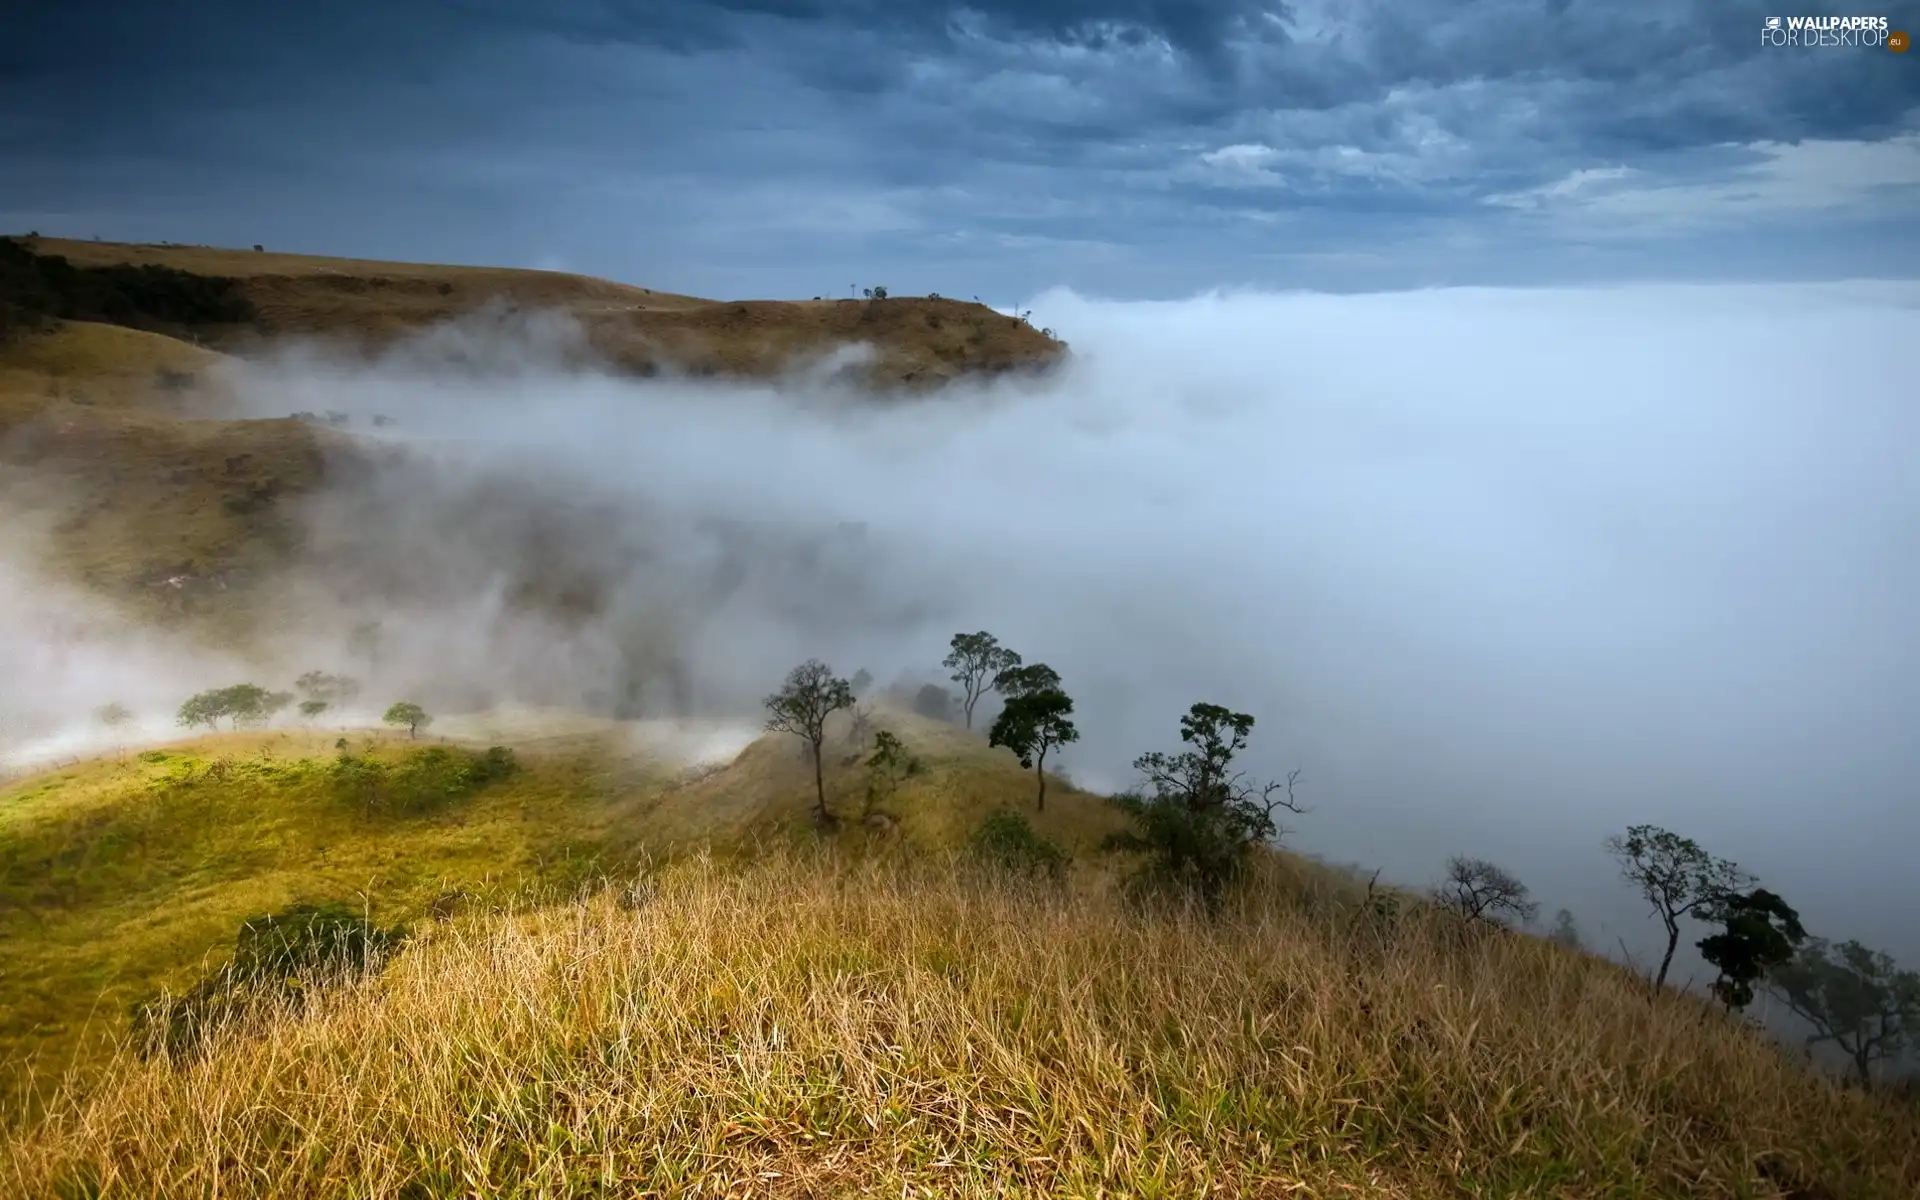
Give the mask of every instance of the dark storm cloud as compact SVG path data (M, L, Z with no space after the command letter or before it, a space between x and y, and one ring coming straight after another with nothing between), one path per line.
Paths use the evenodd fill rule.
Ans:
M1716 203L1753 248L1817 217L1825 258L1799 246L1816 273L1857 273L1904 260L1920 178L1906 170L1920 135L1920 61L1864 50L1785 51L1760 45L1765 10L1754 3L1297 3L977 0L969 5L841 0L341 2L302 8L191 0L167 5L93 3L23 7L0 47L0 224L76 234L275 244L286 248L568 266L692 290L817 291L811 272L886 271L897 288L1033 290L1058 282L1152 292L1175 272L1190 283L1503 281L1519 269L1571 272L1596 235L1679 274L1725 271L1672 238L1699 238ZM1402 276L1244 275L1248 263L1379 251L1392 242ZM1802 143L1855 143L1834 153L1794 150ZM975 282L942 280L961 261ZM1717 187L1758 198L1723 204Z

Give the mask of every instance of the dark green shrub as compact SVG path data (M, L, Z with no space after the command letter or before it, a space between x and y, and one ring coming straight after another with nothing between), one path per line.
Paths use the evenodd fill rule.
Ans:
M15 239L0 239L0 337L11 328L39 328L51 319L94 321L171 333L211 326L247 324L257 317L256 309L233 278L201 275L155 264L79 267L62 256L40 254Z
M482 753L443 746L421 748L398 762L390 763L341 749L329 772L340 792L360 803L369 814L377 807L399 815L423 814L475 793L516 773L520 767L512 749L495 745Z
M977 858L993 867L1021 875L1043 875L1056 880L1062 878L1070 858L1066 850L1037 832L1023 813L1007 809L997 809L985 818L970 839L970 847Z
M377 971L406 941L403 928L379 929L360 911L343 903L300 904L278 913L251 918L240 925L231 959L181 996L164 995L135 1005L133 1033L142 1058L164 1053L175 1058L191 1058L215 1035L267 1004L300 1008L328 987Z

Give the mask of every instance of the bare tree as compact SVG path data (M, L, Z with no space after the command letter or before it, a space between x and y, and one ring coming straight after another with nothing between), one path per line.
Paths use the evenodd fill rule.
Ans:
M1001 675L1010 668L1018 666L1022 660L1018 653L1000 646L993 634L981 631L970 634L955 634L950 642L951 652L942 662L952 673L951 678L963 688L961 703L967 726L970 730L976 704L985 694L996 689Z
M1662 919L1668 941L1654 980L1656 988L1664 984L1680 937L1680 919L1698 914L1703 907L1712 905L1728 895L1758 881L1732 862L1711 856L1693 840L1649 824L1630 827L1625 835L1608 838L1606 848L1621 864L1623 878L1637 887L1648 900L1655 915Z
M1816 1029L1808 1045L1831 1041L1850 1057L1863 1090L1871 1090L1874 1063L1900 1056L1920 1032L1920 974L1900 969L1891 957L1852 940L1833 946L1824 939L1808 939L1791 959L1769 971L1767 988Z
M1435 899L1469 919L1495 921L1505 918L1513 918L1523 925L1531 922L1538 913L1538 904L1530 899L1530 889L1516 877L1494 863L1481 859L1456 856L1449 859L1446 879L1433 890Z
M765 698L764 704L771 714L765 726L768 731L790 733L803 739L810 748L816 783L816 817L821 825L830 827L836 821L828 809L824 789L822 750L827 719L835 712L852 707L855 701L850 682L833 675L831 668L819 660L811 659L790 671L779 691Z

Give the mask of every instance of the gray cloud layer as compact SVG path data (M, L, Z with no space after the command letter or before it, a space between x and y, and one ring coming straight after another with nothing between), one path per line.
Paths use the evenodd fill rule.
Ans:
M1920 205L1920 62L1874 49L1763 47L1759 4L1293 4L1106 2L927 4L763 2L332 5L298 12L202 1L188 4L43 6L27 14L0 57L0 166L11 182L0 222L66 232L563 266L707 293L817 294L858 281L1010 300L1060 282L1113 294L1167 294L1232 281L1357 288L1456 281L1533 282L1596 277L1797 277L1911 273Z

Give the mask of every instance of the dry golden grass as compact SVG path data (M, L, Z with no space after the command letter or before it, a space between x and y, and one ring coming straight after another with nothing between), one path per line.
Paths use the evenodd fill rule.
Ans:
M0 346L0 396L113 408L141 408L164 412L177 408L189 390L208 386L228 357L160 334L118 326L88 322L62 322L49 331L24 334Z
M63 255L78 265L151 264L236 279L259 313L259 329L224 333L220 347L245 352L266 338L323 337L371 347L492 303L567 312L581 323L595 349L615 364L632 370L679 369L702 374L771 376L847 343L869 342L879 354L865 380L884 387L927 387L964 375L1037 369L1056 362L1064 347L1031 326L975 303L902 297L870 305L862 301L717 301L665 293L580 275L517 269L380 262L201 247L138 245L43 238L22 240L38 253Z
M1102 876L1082 874L1061 890L987 880L955 863L784 850L727 868L702 857L575 903L433 927L379 977L336 995L307 1015L280 1014L191 1066L127 1060L108 1088L56 1099L47 1118L0 1141L0 1193L21 1196L421 1197L1201 1195L1902 1198L1920 1194L1920 1144L1911 1116L1806 1074L1754 1036L1675 996L1655 1004L1621 971L1527 936L1468 936L1434 915L1372 923L1324 876L1275 862L1225 922L1129 915Z
M812 773L792 736L764 737L727 764L691 770L634 726L558 712L445 718L433 728L465 735L428 744L513 746L522 770L437 812L409 815L371 814L327 779L338 738L390 760L420 748L402 735L290 723L269 731L221 732L0 779L0 1078L0 1110L5 1108L21 1074L97 1073L132 1004L162 986L184 986L213 958L223 957L241 920L303 900L367 904L383 923L417 920L441 893L510 894L706 847L728 849L764 839L811 841ZM961 845L994 807L1032 808L1032 777L1007 753L949 726L888 709L876 713L876 725L895 731L926 766L885 805L898 824L882 835L859 826L863 756L836 721L826 777L833 810L849 819L840 844L935 850ZM1119 819L1105 801L1055 781L1046 813L1032 815L1038 832L1085 855Z

